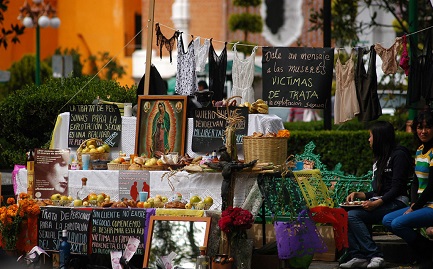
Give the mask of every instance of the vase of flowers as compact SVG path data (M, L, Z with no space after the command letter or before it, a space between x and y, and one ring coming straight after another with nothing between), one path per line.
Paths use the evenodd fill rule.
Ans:
M18 204L15 200L15 198L8 198L5 205L0 208L0 230L1 242L2 248L9 251L13 251L19 249L24 249L16 245L24 235L24 232L22 228L27 222L28 218L37 216L40 212L40 207L36 203L36 201L32 199L25 193L20 193ZM2 204L4 202L2 196Z
M223 233L223 251L234 257L235 268L240 269L250 269L253 247L253 241L247 238L247 230L251 228L254 222L254 216L247 210L237 207L229 207L223 211L218 224Z

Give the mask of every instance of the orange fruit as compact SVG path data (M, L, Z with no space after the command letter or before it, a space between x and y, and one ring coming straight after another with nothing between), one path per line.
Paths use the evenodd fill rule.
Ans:
M136 203L138 204L136 204L138 208L144 208L144 202L140 201L138 202Z

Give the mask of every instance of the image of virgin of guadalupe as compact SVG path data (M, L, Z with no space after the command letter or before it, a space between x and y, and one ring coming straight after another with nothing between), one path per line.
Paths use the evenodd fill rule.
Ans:
M166 108L163 102L159 102L157 106L158 106L158 111L155 116L153 120L152 129L152 137L153 141L152 148L152 152L160 151L165 154L170 152L169 138L170 126L170 117L166 110Z

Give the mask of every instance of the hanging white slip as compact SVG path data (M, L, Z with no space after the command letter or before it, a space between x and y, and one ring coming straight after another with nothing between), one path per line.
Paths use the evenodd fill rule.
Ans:
M186 52L185 52L183 44L182 34L179 35L177 46L178 51L177 60L177 72L176 77L175 92L180 95L192 95L198 90L196 72L196 66L194 53L194 49L192 43L189 44Z
M256 50L258 46L254 47L250 56L244 59L239 58L236 48L237 43L233 46L234 56L232 68L232 73L233 87L232 96L242 96L241 103L247 102L251 103L255 101L254 94L254 90L252 86L254 78L254 71L255 65L254 63Z
M203 45L200 44L200 37L198 37L194 39L194 50L196 61L196 71L199 72L204 72L206 62L207 62L210 44L210 40L209 39L205 39Z

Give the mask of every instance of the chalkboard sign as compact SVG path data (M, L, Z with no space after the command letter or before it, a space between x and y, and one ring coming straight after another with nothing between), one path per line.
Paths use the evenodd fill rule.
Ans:
M94 209L92 215L92 222L91 245L92 253L97 254L110 254L110 251L116 250L120 251L125 249L127 243L129 238L132 237L139 239L140 243L136 253L138 255L144 255L144 238L146 226L145 225L147 217L147 213L146 209L138 209L132 208L124 209L118 208L116 209Z
M102 140L111 147L116 147L119 145L120 141L122 126L122 122L119 109L116 105L110 104L90 104L86 105L70 105L70 114L68 138L68 147L77 147L85 140L92 138L98 138Z
M211 152L214 150L218 150L225 143L223 139L225 136L224 132L228 122L223 118L227 116L227 107L220 108L214 107L209 108L199 108L194 110L193 125L192 147L192 151L197 152ZM248 134L248 108L244 107L229 107L229 113L231 114L236 113L245 118L236 127L236 144L242 144L242 137ZM222 117L218 114L222 114L224 117Z
M319 109L323 109L330 105L330 100L332 83L334 51L332 48L312 48L290 47L264 47L262 57L263 93L263 99L267 102L270 107L295 107Z
M91 214L91 210L81 209L74 209L66 207L42 207L38 221L38 245L45 250L52 250L54 251L59 249L60 240L64 229L68 230L68 240L71 244L71 252L79 254L87 254L88 238L88 233Z

